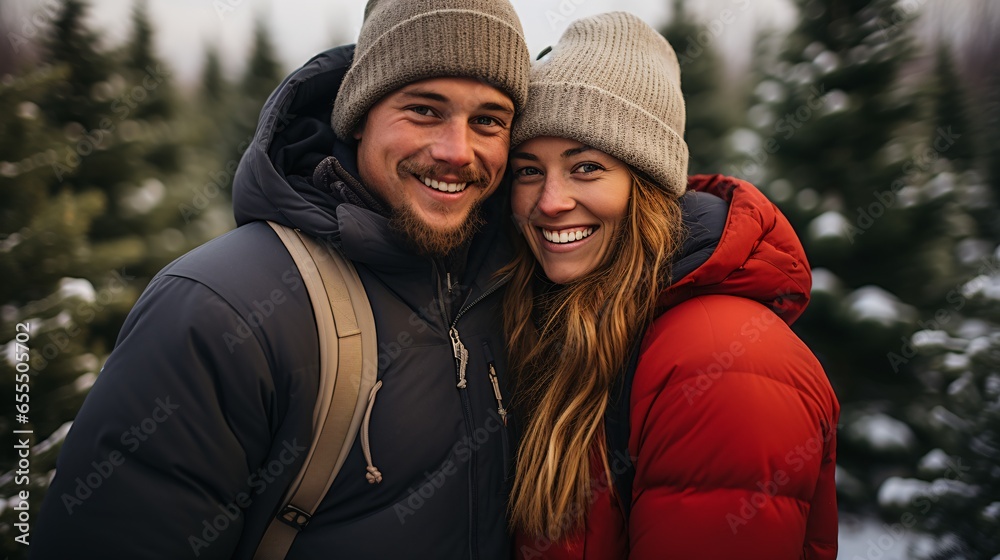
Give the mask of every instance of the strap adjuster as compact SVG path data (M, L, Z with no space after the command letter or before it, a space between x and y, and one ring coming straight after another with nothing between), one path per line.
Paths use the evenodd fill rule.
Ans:
M311 514L308 513L290 504L283 508L278 517L283 523L290 526L298 531L304 529L311 519Z

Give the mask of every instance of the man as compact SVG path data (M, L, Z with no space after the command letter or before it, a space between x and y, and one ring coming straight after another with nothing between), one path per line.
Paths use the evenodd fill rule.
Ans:
M525 102L529 59L519 21L508 0L371 0L357 45L323 52L285 80L265 105L254 142L242 159L234 183L234 210L240 227L175 261L154 278L126 321L117 344L68 435L33 539L32 558L250 558L307 453L318 383L318 340L310 300L290 255L264 220L274 220L341 248L356 267L367 292L377 325L379 390L369 405L370 419L357 440L316 514L298 534L286 558L508 558L510 551L505 520L511 450L499 398L508 398L496 272L507 259L499 226L508 211L504 200L494 196L504 173L512 119ZM453 357L452 336L469 351L462 365Z

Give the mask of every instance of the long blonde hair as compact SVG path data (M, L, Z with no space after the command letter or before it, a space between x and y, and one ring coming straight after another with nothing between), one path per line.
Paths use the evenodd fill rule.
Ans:
M591 454L596 443L606 474L610 475L602 427L612 385L622 370L637 336L652 318L658 293L669 279L670 261L680 245L682 220L678 201L631 168L632 188L626 216L617 229L611 251L593 272L546 294L534 294L534 278L539 269L533 254L521 239L516 259L503 271L513 275L504 301L504 321L518 393L519 412L527 420L516 461L516 473L511 502L511 524L528 535L558 540L583 526L591 497Z

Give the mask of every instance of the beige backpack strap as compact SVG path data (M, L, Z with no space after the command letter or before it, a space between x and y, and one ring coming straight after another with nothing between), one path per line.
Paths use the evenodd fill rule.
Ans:
M352 446L366 409L368 395L377 379L377 344L374 319L366 293L355 268L337 249L323 246L301 232L273 222L268 222L281 239L296 263L311 300L316 320L320 354L320 383L313 416L313 439L303 466L287 491L278 514L268 525L253 560L279 560L284 558L299 532L307 525L342 466Z

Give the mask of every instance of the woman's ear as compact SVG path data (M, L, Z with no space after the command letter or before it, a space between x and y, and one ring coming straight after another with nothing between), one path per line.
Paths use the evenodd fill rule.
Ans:
M362 137L366 123L368 114L366 113L355 128L353 134L354 140L360 141Z

